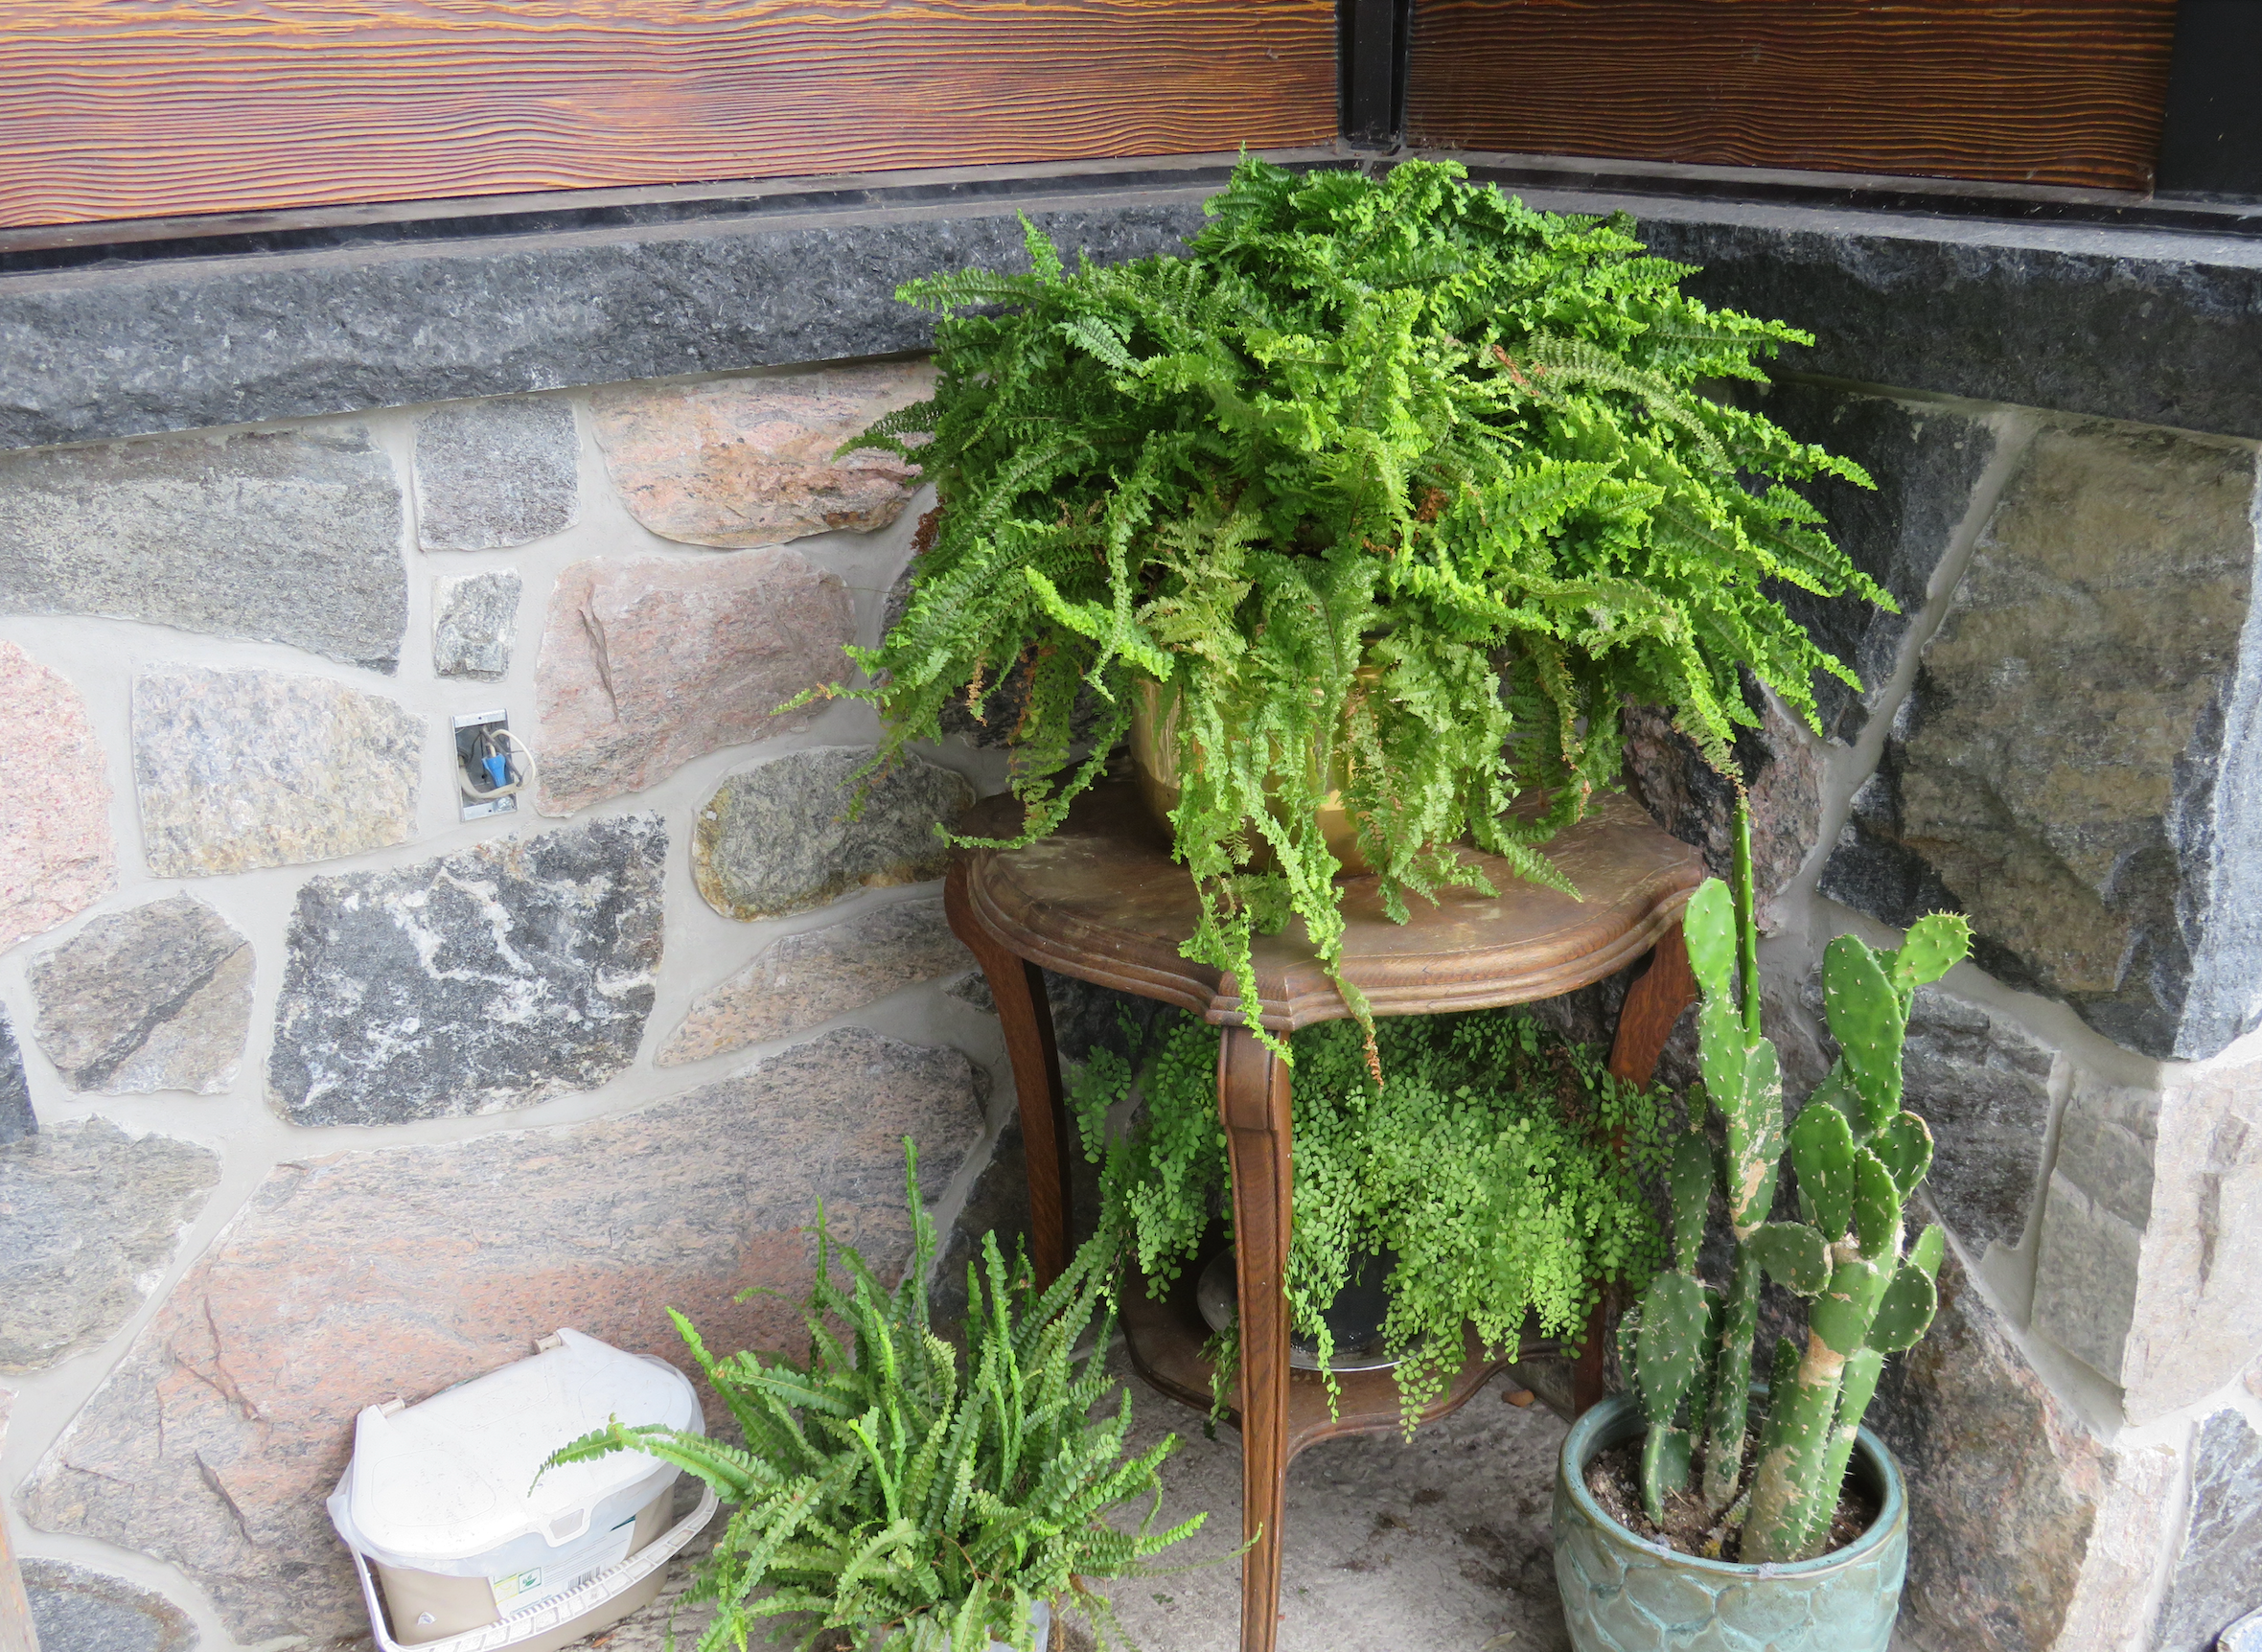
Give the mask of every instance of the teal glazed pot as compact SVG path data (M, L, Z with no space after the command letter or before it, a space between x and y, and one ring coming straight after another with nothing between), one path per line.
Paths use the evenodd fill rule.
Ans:
M1552 1506L1556 1571L1569 1634L1577 1652L1888 1652L1907 1563L1907 1514L1902 1476L1887 1448L1865 1427L1859 1434L1852 1469L1882 1499L1879 1517L1854 1544L1811 1561L1745 1566L1685 1555L1643 1540L1605 1515L1585 1485L1585 1468L1598 1454L1642 1433L1642 1419L1629 1395L1608 1396L1573 1425L1560 1453Z

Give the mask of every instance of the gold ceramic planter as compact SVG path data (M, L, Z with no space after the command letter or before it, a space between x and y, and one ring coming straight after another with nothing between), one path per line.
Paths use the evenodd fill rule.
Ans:
M1144 803L1166 835L1172 832L1171 816L1181 800L1181 697L1151 678L1140 677L1134 686L1135 700L1129 741L1137 783ZM1327 847L1339 864L1342 876L1363 876L1373 871L1358 842L1357 820L1343 800L1343 787L1347 780L1340 759L1317 814L1317 821ZM1250 864L1258 870L1277 870L1277 862L1269 844L1259 839L1254 844ZM1284 808L1275 799L1270 803L1275 818L1286 822Z

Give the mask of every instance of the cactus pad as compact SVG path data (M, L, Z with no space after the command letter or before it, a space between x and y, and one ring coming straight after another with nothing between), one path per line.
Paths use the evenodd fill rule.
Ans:
M1891 1274L1875 1263L1858 1257L1837 1262L1826 1292L1816 1300L1810 1313L1810 1328L1833 1352L1848 1357L1863 1344Z
M1893 1258L1898 1254L1904 1200L1894 1179L1883 1163L1866 1147L1856 1147L1854 1155L1854 1224L1862 1255L1873 1260Z
M1643 1496L1646 1508L1653 1520L1662 1520L1664 1494L1687 1489L1694 1452L1694 1435L1688 1429L1653 1426L1647 1433L1641 1465Z
M1673 1238L1676 1267L1681 1273L1694 1273L1705 1225L1705 1217L1717 1171L1712 1146L1703 1135L1692 1131L1675 1139L1668 1174L1673 1215Z
M1641 1399L1638 1355L1638 1338L1641 1319L1641 1301L1637 1298L1619 1317L1613 1333L1621 1368L1639 1404Z
M1764 1038L1747 1051L1744 1089L1734 1109L1722 1107L1727 1137L1726 1194L1730 1222L1740 1233L1765 1220L1772 1209L1783 1145L1783 1107L1781 1082L1775 1046Z
M1683 932L1694 975L1706 997L1731 1004L1734 997L1733 973L1736 961L1737 942L1733 898L1725 883L1708 878L1695 892L1683 913Z
M1731 1000L1707 996L1701 1001L1698 1012L1698 1050L1700 1067L1707 1094L1724 1116L1732 1117L1746 1086L1746 1054L1744 1029Z
M1937 1308L1936 1285L1926 1270L1911 1259L1903 1262L1887 1286L1866 1338L1867 1346L1881 1353L1903 1352L1919 1342L1931 1322Z
M1903 946L1894 956L1891 980L1905 1003L1915 987L1938 980L1968 954L1971 937L1970 925L1963 915L1936 912L1922 918L1908 930Z
M1884 1164L1905 1202L1927 1174L1935 1145L1927 1125L1920 1115L1904 1110L1864 1144Z
M1827 1244L1819 1230L1801 1223L1772 1222L1763 1225L1742 1242L1754 1250L1766 1274L1795 1294L1811 1297L1822 1292L1830 1281L1832 1266Z
M1833 1241L1845 1233L1852 1221L1855 1188L1853 1165L1856 1149L1851 1130L1843 1114L1830 1106L1815 1106L1811 1100L1793 1122L1789 1133L1789 1151L1802 1196L1812 1207L1814 1224L1826 1241Z
M1881 1127L1899 1111L1902 1084L1901 1056L1905 1031L1905 1008L1878 955L1856 936L1840 934L1826 949L1823 972L1825 1005L1831 1030L1840 1045L1845 1068L1860 1100L1864 1121L1871 1132Z
M1928 1277L1935 1277L1945 1251L1945 1233L1940 1225L1935 1223L1927 1226L1909 1250L1907 1258L1921 1268Z
M1668 1426L1696 1378L1711 1311L1702 1287L1693 1275L1673 1271L1657 1273L1644 1296L1635 1350L1635 1366L1644 1415L1652 1427Z

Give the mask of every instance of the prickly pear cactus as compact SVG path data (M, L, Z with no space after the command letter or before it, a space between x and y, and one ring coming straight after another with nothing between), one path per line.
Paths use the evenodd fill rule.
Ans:
M1923 1119L1903 1107L1902 1049L1915 988L1939 978L1969 952L1969 928L1959 916L1934 914L1914 925L1898 952L1879 952L1850 934L1830 943L1822 968L1826 1008L1841 1057L1787 1131L1776 1049L1761 1033L1746 857L1738 854L1739 889L1709 881L1692 898L1683 926L1699 992L1698 1035L1704 1091L1724 1126L1724 1153L1693 1131L1676 1147L1668 1182L1674 1213L1674 1264L1653 1278L1621 1344L1648 1424L1643 1460L1643 1498L1654 1519L1667 1493L1687 1487L1700 1435L1704 1501L1741 1526L1743 1562L1805 1559L1822 1545L1861 1422L1888 1355L1912 1347L1931 1322L1945 1236L1933 1226L1904 1250L1905 1207L1930 1166L1934 1142ZM1811 1303L1806 1346L1785 1338L1774 1353L1757 1466L1748 1488L1740 1483L1759 1291L1768 1277ZM1719 1189L1737 1243L1734 1269L1723 1292L1704 1285L1695 1268L1711 1192ZM1801 1221L1770 1221L1786 1148L1796 1178Z

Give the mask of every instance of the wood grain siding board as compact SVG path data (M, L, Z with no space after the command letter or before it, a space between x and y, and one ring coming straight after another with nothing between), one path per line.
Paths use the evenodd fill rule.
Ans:
M1416 0L1408 97L1409 141L1425 146L1696 163L1910 174L2124 190L2149 189L2159 144L2174 29L2175 0L2053 0L2030 5L1973 0Z
M1283 148L1333 141L1337 126L1334 0L8 0L0 22L0 226L897 168L1032 162Z

